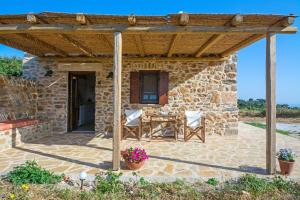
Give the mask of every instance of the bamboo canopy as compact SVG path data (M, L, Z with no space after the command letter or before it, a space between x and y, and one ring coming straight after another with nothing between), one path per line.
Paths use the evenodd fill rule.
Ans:
M150 59L175 60L179 59L192 60L221 60L225 58L229 55L265 37L267 33L297 33L297 28L291 26L294 20L295 16L289 15L267 15L249 14L245 15L235 14L189 14L185 13L175 14L170 14L166 16L137 16L132 14L128 16L108 15L74 14L45 12L36 14L0 15L0 43L32 54L47 59L52 59L58 61L90 62L112 60L114 39L112 35L116 32L122 32L123 53L124 59Z

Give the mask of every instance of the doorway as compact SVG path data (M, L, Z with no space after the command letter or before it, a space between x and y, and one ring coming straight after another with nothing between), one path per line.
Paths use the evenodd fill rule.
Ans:
M69 72L69 91L68 124L68 132L93 132L95 129L95 72Z

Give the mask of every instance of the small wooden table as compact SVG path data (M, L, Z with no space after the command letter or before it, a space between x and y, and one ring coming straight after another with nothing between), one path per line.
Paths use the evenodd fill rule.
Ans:
M178 129L177 124L178 118L177 120L177 115L173 114L164 115L162 114L150 114L148 115L150 118L150 136L149 134L150 141L153 137L153 134L161 130L165 129L167 128L162 128L153 132L153 124L156 123L168 123L173 125L174 131L174 135L170 137L175 139L176 140L177 140L178 134ZM164 138L169 138L169 137L165 137L161 136ZM170 126L166 127L169 128ZM160 137L155 137L158 138Z

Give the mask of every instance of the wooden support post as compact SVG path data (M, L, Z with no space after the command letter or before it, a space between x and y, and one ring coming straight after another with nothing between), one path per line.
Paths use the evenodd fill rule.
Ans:
M122 61L122 34L121 32L117 32L115 33L114 34L114 55L113 84L113 114L114 112L113 119L113 159L112 157L113 163L113 170L119 170L120 168L120 148L121 126L121 83Z
M268 174L272 174L276 173L276 100L275 96L276 92L276 38L275 34L267 33L266 38L266 127L266 166Z

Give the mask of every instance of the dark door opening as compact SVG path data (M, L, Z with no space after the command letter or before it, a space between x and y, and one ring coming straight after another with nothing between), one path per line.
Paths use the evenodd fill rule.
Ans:
M77 131L81 132L88 131L94 131L95 125L95 72L69 72L69 97L68 120L68 131L73 131L71 132Z

